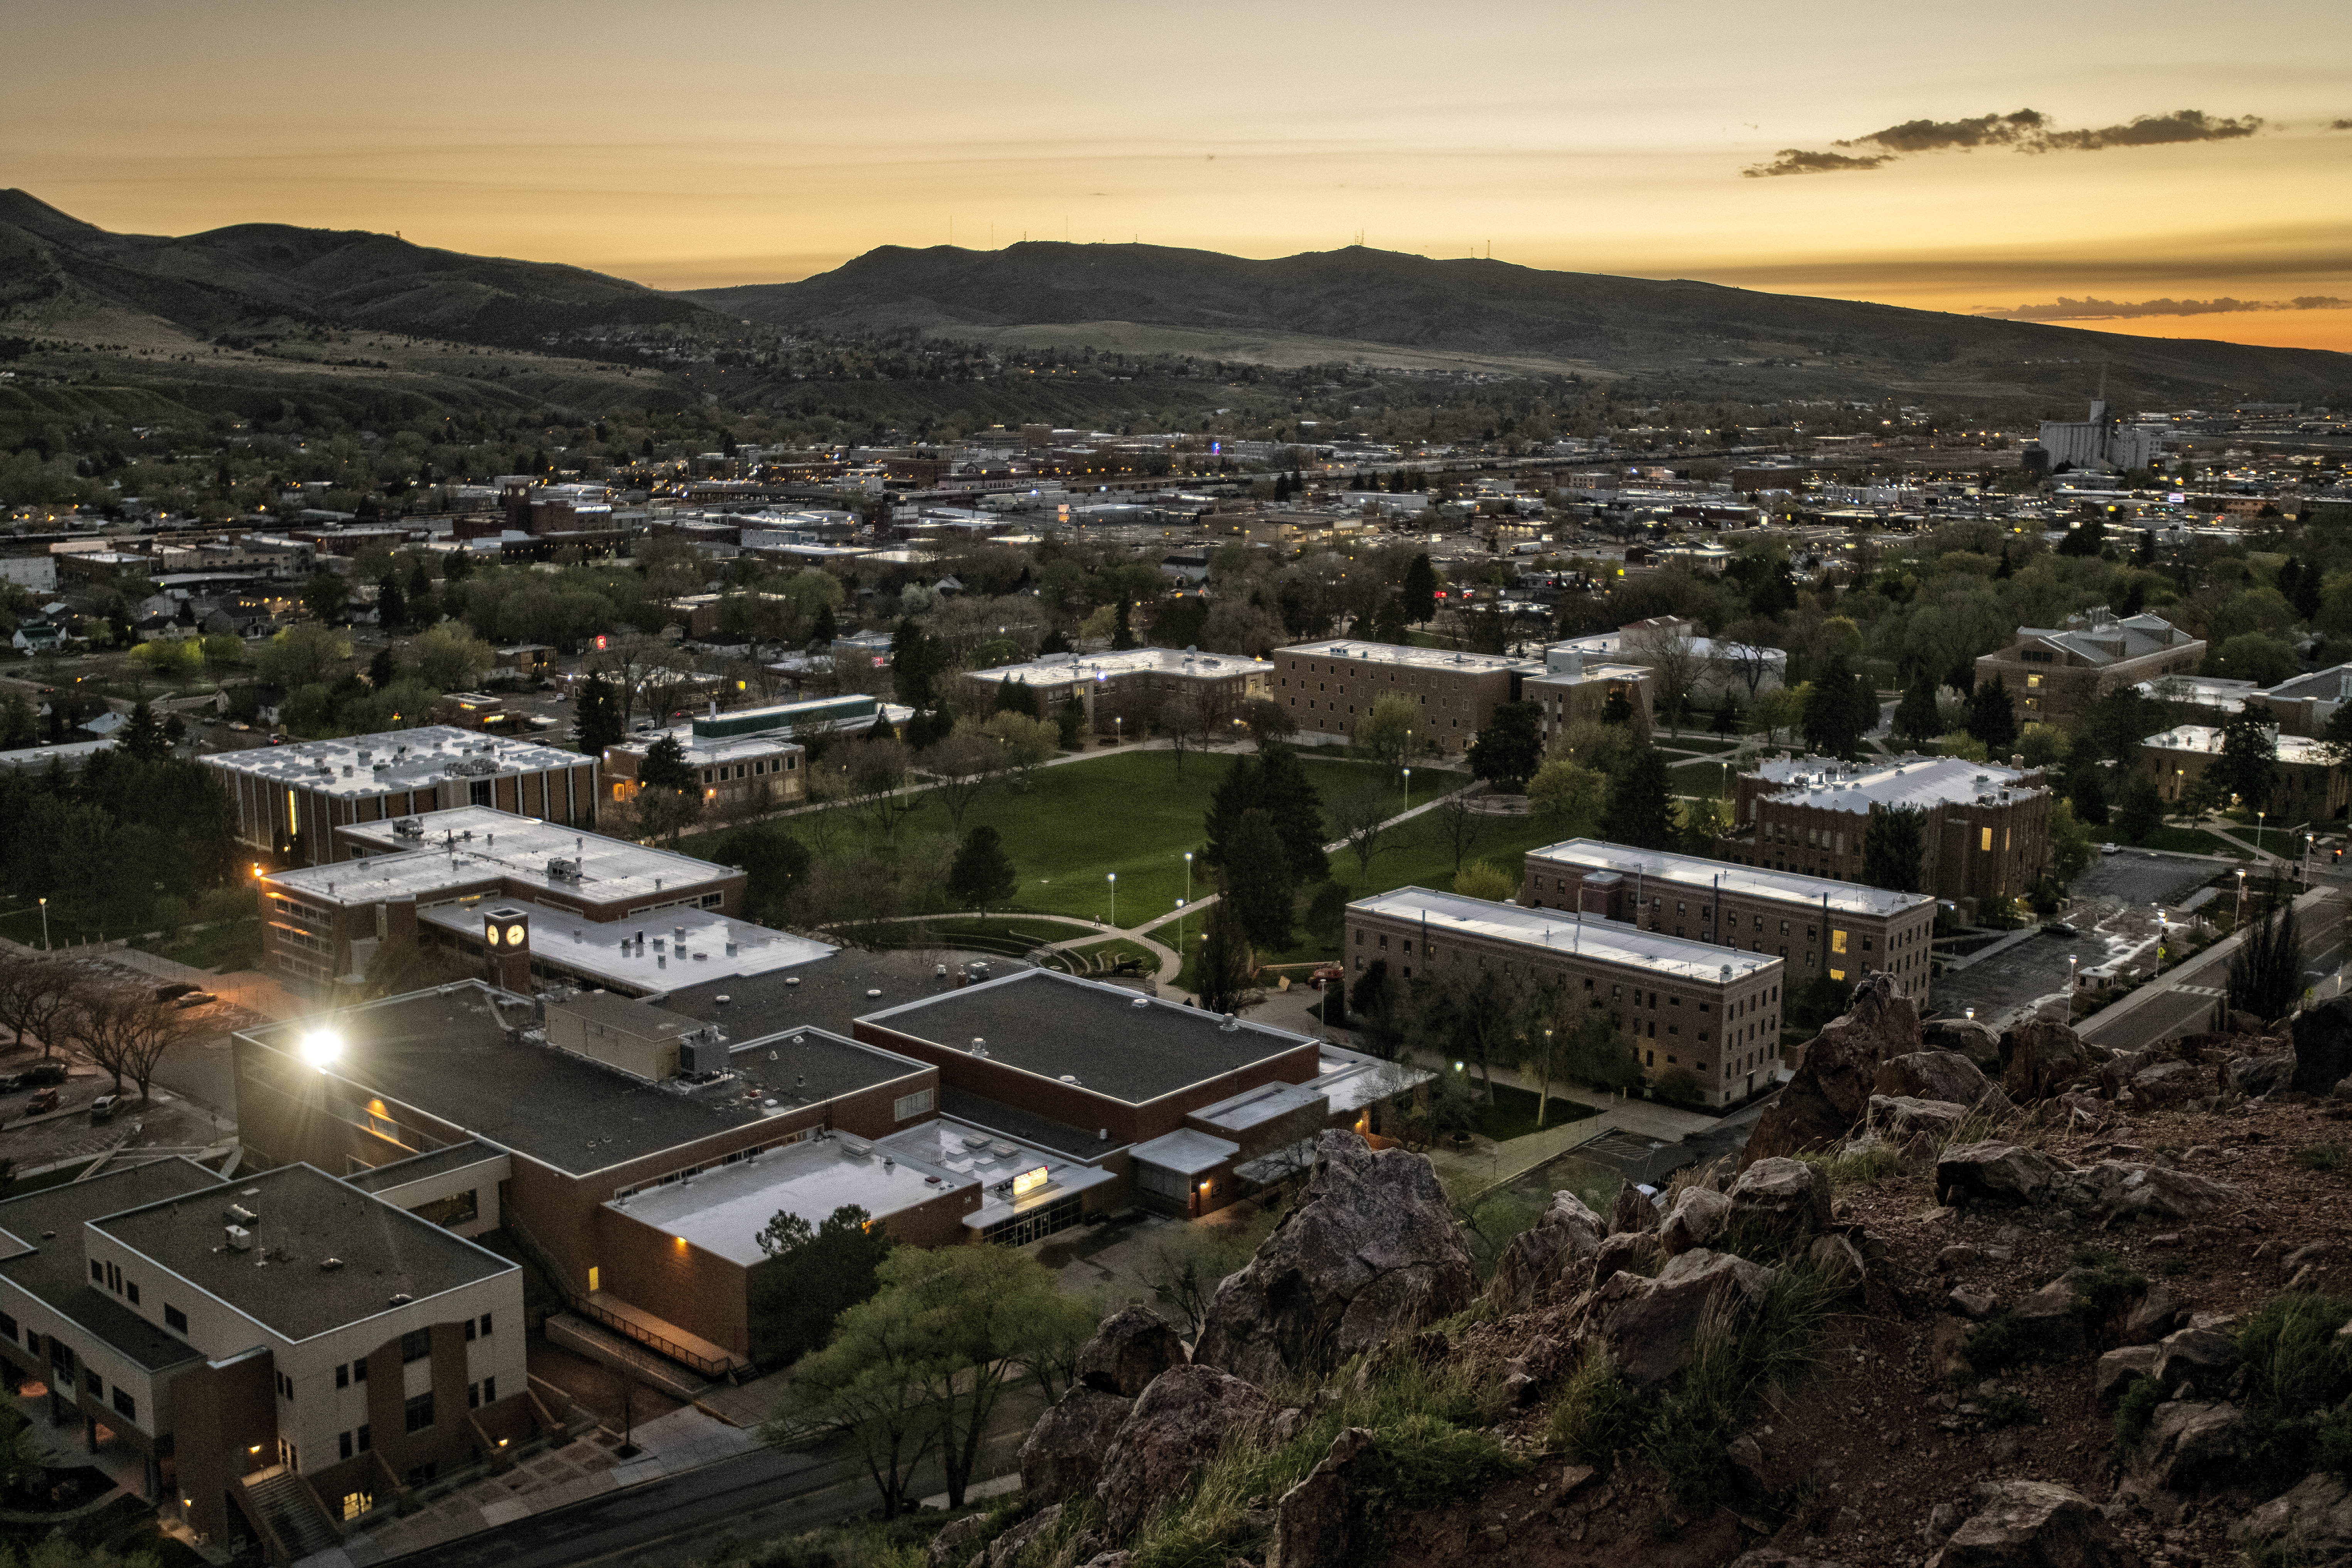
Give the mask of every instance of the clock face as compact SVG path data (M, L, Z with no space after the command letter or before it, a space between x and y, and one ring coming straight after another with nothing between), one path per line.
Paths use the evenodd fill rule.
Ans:
M494 923L486 924L485 935L488 944L494 947L499 944L500 939L499 928Z
M521 945L525 940L526 931L523 925L517 923L506 927L505 939L509 946Z

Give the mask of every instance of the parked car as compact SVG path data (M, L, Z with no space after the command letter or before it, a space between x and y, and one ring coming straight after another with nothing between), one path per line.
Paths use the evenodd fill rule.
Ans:
M181 1009L190 1009L204 1006L215 1002L219 999L216 994L200 990L191 990L177 999L177 1006Z
M171 983L157 987L154 994L157 1001L162 1002L177 1001L197 991L198 987L191 983Z
M2070 922L2061 921L2045 923L2042 928L2042 933L2063 937L2072 938L2080 934L2078 928Z
M68 1070L64 1063L53 1060L47 1060L36 1064L24 1074L26 1082L36 1085L59 1085L67 1081Z
M2102 844L2100 850L2101 855L2111 856L2119 853L2119 847L2115 843L2111 841Z
M36 1115L56 1110L58 1107L60 1096L58 1090L53 1088L43 1089L33 1095L26 1104L25 1112L28 1115Z
M1314 970L1310 977L1314 987L1320 989L1328 984L1336 983L1344 979L1345 972L1342 966L1335 964L1327 964Z
M111 1120L121 1102L121 1096L109 1094L98 1097L91 1103L89 1109L89 1119L94 1123L102 1123Z
M29 1084L26 1075L22 1073L0 1074L0 1094L8 1094L21 1091Z

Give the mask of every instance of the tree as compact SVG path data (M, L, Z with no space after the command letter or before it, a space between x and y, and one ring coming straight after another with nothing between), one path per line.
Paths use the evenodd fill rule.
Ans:
M397 630L404 626L407 617L407 606L405 595L395 575L387 571L377 584L376 607L379 626L387 630Z
M142 700L136 703L117 742L118 749L126 755L142 762L158 762L171 754L171 744L147 701Z
M451 622L431 627L415 638L409 648L421 678L436 690L445 692L468 690L477 687L495 662L494 649L461 624Z
M936 681L944 663L944 653L912 618L902 618L894 634L890 659L898 701L920 710L932 706L936 699ZM1034 717L1034 697L1027 710Z
M982 731L1000 746L1005 770L1012 774L1016 788L1026 790L1038 769L1058 753L1058 731L1050 724L1018 712L994 713L982 723Z
M1421 1013L1416 1023L1423 1045L1446 1058L1467 1058L1477 1061L1487 1100L1492 1099L1492 1067L1495 1058L1514 1036L1516 1019L1529 988L1527 979L1458 963L1444 966L1427 965L1426 979L1415 978L1412 997Z
M638 765L638 782L642 789L682 793L696 792L698 783L686 758L685 747L674 733L664 733L648 747Z
M755 1356L764 1364L790 1364L825 1344L842 1311L871 1298L878 1288L877 1268L893 1247L887 1233L874 1227L865 1208L843 1205L815 1228L797 1214L781 1210L754 1238L772 1262L753 1267L749 1324Z
M324 626L304 622L283 629L260 649L256 658L256 672L266 684L289 691L308 685L330 682L343 672L352 655L349 641Z
M612 682L601 672L591 672L582 684L575 703L574 746L582 754L601 759L606 749L619 743L626 733L619 700Z
M2226 986L2226 1005L2230 1009L2248 1012L2268 1023L2292 1012L2304 989L2296 914L2291 902L2267 905L2231 961Z
M22 1046L29 1037L39 1038L46 1058L60 1042L62 1021L69 1016L77 1000L77 974L70 965L54 958L15 959L0 966L0 1024L9 1027L15 1044Z
M1110 647L1113 651L1129 651L1139 646L1132 629L1130 602L1123 592L1116 603L1114 624Z
M1614 842L1649 849L1669 849L1675 847L1675 832L1668 766L1660 752L1645 747L1613 781L1601 827L1602 837Z
M1653 693L1658 705L1666 714L1671 731L1677 732L1693 689L1705 679L1714 662L1709 655L1702 652L1688 623L1676 621L1671 624L1648 626L1626 636L1624 642L1628 658L1651 670Z
M1304 887L1328 876L1323 804L1297 753L1287 747L1276 745L1262 753L1257 763L1257 798L1271 818L1276 834L1281 841L1293 881Z
M1247 999L1255 966L1248 934L1237 906L1228 898L1220 897L1210 908L1203 936L1195 959L1194 987L1202 1007L1215 1014L1236 1013Z
M1578 836L1588 830L1600 814L1607 799L1608 781L1601 773L1580 763L1561 758L1546 763L1528 783L1527 796L1530 811L1539 821L1555 829Z
M2218 790L2234 796L2249 811L2266 811L2276 784L2277 750L2275 732L2266 713L2248 706L2224 722L2220 752L2207 769L2207 778Z
M1368 879L1371 861L1383 848L1393 800L1384 786L1361 781L1343 792L1328 809L1328 822L1334 836L1342 841L1357 861L1360 876Z
M1851 670L1843 654L1832 656L1821 678L1812 683L1804 705L1802 727L1807 744L1825 755L1852 757L1858 749L1862 737L1876 727L1878 712L1876 695L1864 679Z
M1004 768L1004 746L966 721L959 723L948 735L918 754L917 764L936 781L929 793L948 808L954 830L961 835L965 814Z
M1438 580L1426 552L1417 552L1408 563L1398 595L1403 617L1415 625L1426 625L1434 616Z
M1492 712L1488 724L1476 732L1468 758L1473 776L1507 793L1517 793L1540 766L1542 757L1541 709L1532 701L1498 703Z
M934 1345L915 1315L895 1301L886 1307L880 1293L840 1313L831 1341L798 1362L773 1418L761 1429L764 1439L778 1445L793 1440L802 1427L841 1428L857 1450L877 1489L883 1518L894 1519L914 1502L911 1485L917 1467L940 1439L939 1425L924 1380Z
M1873 812L1863 842L1863 881L1873 887L1895 891L1921 892L1924 813L1916 807L1898 807Z
M1419 748L1413 731L1424 725L1421 706L1401 696L1384 696L1377 700L1354 731L1354 742L1361 751L1392 769L1410 764Z
M2069 528L2057 547L2056 553L2069 557L2096 557L2101 553L2105 543L2105 524L2103 515L2095 511L2091 516L2077 522Z
M341 615L350 597L349 584L338 574L329 570L321 569L312 573L305 582L302 591L302 598L306 609L320 622L331 622Z
M165 1052L187 1035L186 1016L170 1003L159 1002L146 986L93 985L81 987L63 1022L68 1037L112 1077L114 1092L121 1094L126 1077L137 1085L142 1103L149 1100L153 1072Z
M1764 730L1769 739L1775 739L1783 731L1793 731L1803 723L1811 690L1810 682L1792 687L1782 687L1758 696L1751 709L1750 721Z
M1034 719L1038 717L1038 702L1034 691L1026 681L1017 682L1009 676L1001 679L992 707L992 713L1019 715Z
M1285 849L1269 812L1254 806L1240 816L1222 863L1224 885L1220 903L1234 906L1254 950L1276 952L1290 946L1297 887Z
M1933 740L1942 730L1937 696L1937 683L1934 671L1923 666L1911 681L1895 712L1892 726L1895 734L1920 746Z
M1220 1283L1247 1264L1275 1216L1268 1209L1249 1227L1238 1229L1223 1226L1186 1225L1165 1226L1152 1232L1139 1272L1156 1298L1175 1310L1190 1336L1197 1341Z
M1519 889L1518 880L1507 870L1492 861L1481 860L1458 868L1453 879L1453 891L1463 896L1496 902L1514 902Z
M1169 697L1160 707L1156 726L1159 733L1169 741L1176 760L1176 773L1181 777L1187 747L1205 745L1208 740L1206 710L1198 697L1189 691L1180 691Z
M1286 742L1297 733L1297 725L1286 708L1269 698L1249 698L1242 703L1238 718L1261 752L1279 742Z
M1018 870L1005 852L996 829L983 823L966 835L948 872L947 889L959 908L984 910L1009 903L1018 887Z
M1482 833L1489 819L1487 814L1476 810L1471 798L1465 793L1456 791L1440 798L1431 809L1452 851L1454 869L1459 873L1465 857Z
M741 826L727 835L710 853L718 864L740 868L745 874L744 911L749 917L766 926L785 924L784 903L809 872L813 858L807 847L779 823Z
M2019 731L2012 701L2002 677L1996 674L1990 682L1979 682L1970 699L1965 730L1985 744L1990 756L2006 759L2015 746Z
M2165 805L2156 783L2144 776L2134 779L2114 820L2116 831L2126 842L2140 846L2163 826Z

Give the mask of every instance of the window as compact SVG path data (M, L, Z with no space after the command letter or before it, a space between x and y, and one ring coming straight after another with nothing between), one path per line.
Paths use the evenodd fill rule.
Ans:
M123 1288L129 1302L134 1306L139 1305L141 1301L140 1289L136 1283L126 1280Z
M482 1379L482 1404L487 1405L496 1404L497 1398L495 1376Z
M92 1259L89 1265L93 1281L103 1288L106 1282L105 1268L100 1260Z
M338 1441L339 1458L343 1460L347 1460L354 1457L353 1435L350 1430L339 1434Z
M428 1357L431 1352L429 1330L415 1330L404 1333L401 1340L401 1355L404 1365Z
M413 1434L430 1428L434 1423L434 1395L428 1391L405 1400L404 1413L406 1433Z
M356 1429L356 1447L358 1451L362 1453L370 1451L372 1447L372 1429L370 1426L363 1424Z
M481 1403L481 1384L478 1383L468 1384L467 1394L468 1410L479 1409Z
M4 1334L10 1342L16 1342L19 1337L18 1326L13 1316L0 1312L0 1334Z
M339 1389L349 1387L351 1381L351 1367L349 1363L340 1363L334 1368L335 1386ZM349 1458L348 1447L348 1435L346 1435L346 1449L345 1458Z
M1990 826L1980 829L1980 852L1990 852L1992 847L1992 830Z
M493 1331L493 1315L486 1312L478 1319L478 1332L481 1337L489 1337Z
M291 1403L295 1397L294 1386L289 1376L279 1372L275 1377L278 1397Z
M1832 930L1831 936L1831 952L1842 954L1846 952L1848 934L1844 930Z
M179 1309L167 1303L163 1309L163 1318L167 1328L183 1334L187 1333L188 1324L185 1314Z
M111 1404L114 1410L126 1418L133 1421L137 1419L136 1401L133 1396L118 1386L111 1392Z
M105 1383L95 1370L85 1367L84 1373L86 1391L93 1397L103 1397Z
M363 1358L352 1363L352 1380L355 1384L366 1382L368 1377L367 1363Z
M894 1100L893 1113L894 1120L903 1121L925 1114L931 1110L934 1098L933 1090L928 1088Z

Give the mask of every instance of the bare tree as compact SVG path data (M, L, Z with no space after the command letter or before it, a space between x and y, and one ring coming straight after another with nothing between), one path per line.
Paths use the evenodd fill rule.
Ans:
M1338 795L1326 808L1328 826L1357 858L1360 875L1369 879L1370 861L1388 846L1384 842L1393 798L1383 785L1364 784Z
M1745 624L1736 635L1736 640L1718 645L1723 664L1746 686L1748 702L1752 706L1764 680L1775 671L1785 668L1786 654L1766 639L1780 634L1775 622L1759 617Z
M53 959L36 959L0 964L0 1024L10 1028L17 1044L23 1044L28 1034L40 1039L45 1057L53 1053L61 1031L61 1021L71 1013L76 999L77 977L69 965Z
M911 765L912 754L903 743L895 740L866 739L843 749L854 808L884 834L885 838L894 842L898 820L921 805L920 795L902 794Z
M1161 706L1158 717L1158 732L1170 741L1176 758L1176 770L1180 778L1187 748L1205 745L1207 735L1207 716L1199 698L1189 692L1180 692L1169 698Z
M1297 731L1297 721L1283 705L1268 698L1254 697L1242 702L1237 717L1261 752L1275 742L1287 740Z
M1650 668L1656 698L1666 712L1671 731L1676 733L1694 689L1713 672L1714 660L1710 651L1702 651L1688 622L1675 622L1644 626L1626 636L1625 650L1632 661Z
M1432 810L1453 853L1454 871L1459 874L1465 856L1487 826L1487 815L1475 809L1473 798L1466 791L1458 791L1442 798Z
M149 1100L153 1071L170 1047L186 1037L185 1016L173 1005L157 1001L150 990L141 986L91 984L79 990L64 1027L73 1042L112 1076L115 1092L121 1093L126 1077L138 1086L142 1101Z
M966 722L918 755L916 765L936 781L929 793L948 808L956 835L961 837L967 811L1003 771L1005 747Z

